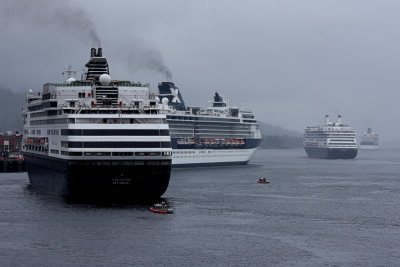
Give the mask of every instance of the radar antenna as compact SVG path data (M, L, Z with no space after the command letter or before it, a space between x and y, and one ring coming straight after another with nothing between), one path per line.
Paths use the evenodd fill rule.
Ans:
M72 75L76 75L77 71L73 70L72 71L72 67L70 64L62 73L63 76L67 78L66 79L73 77Z

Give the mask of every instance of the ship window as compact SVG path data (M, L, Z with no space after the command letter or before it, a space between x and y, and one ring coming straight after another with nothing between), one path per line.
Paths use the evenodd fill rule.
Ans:
M75 102L73 101L72 100L69 104L70 107L75 107Z
M133 156L133 152L114 152L113 151L112 156Z
M121 129L117 130L109 129L100 130L84 129L62 129L61 133L62 135L71 136L161 136L169 136L169 131L167 130L162 130L142 129L137 129L133 130L127 129Z
M169 142L68 142L68 147L71 148L169 148L171 147L171 143ZM62 146L65 141L62 141Z
M160 165L160 161L147 161L147 163L146 161L147 165Z
M85 152L84 155L87 156L111 156L111 152Z

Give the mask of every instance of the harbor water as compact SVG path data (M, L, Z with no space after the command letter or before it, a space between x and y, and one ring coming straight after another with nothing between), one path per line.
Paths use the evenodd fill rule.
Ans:
M0 266L37 266L41 265L62 266L122 265L145 266L386 266L400 265L400 150L361 150L355 160L328 160L307 158L303 149L285 150L259 149L248 166L187 169L173 169L169 188L163 197L174 209L174 214L156 214L149 211L150 204L90 203L69 200L45 193L30 186L26 173L0 173ZM271 180L269 184L256 183L261 176Z

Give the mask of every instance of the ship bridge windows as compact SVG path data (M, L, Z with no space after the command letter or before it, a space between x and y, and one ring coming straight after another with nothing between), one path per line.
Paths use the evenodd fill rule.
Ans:
M50 108L57 107L57 101L46 101L46 102L39 104L28 107L28 111L30 112L34 111L38 111L46 108Z
M254 119L254 115L250 113L241 113L242 117L243 118Z
M60 115L62 114L62 110L46 110L46 111L31 113L30 116L32 118L42 117L53 116Z

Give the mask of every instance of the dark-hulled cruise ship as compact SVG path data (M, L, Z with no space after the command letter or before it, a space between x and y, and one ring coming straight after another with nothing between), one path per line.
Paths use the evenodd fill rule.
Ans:
M159 197L166 191L170 178L172 151L168 125L165 114L161 114L156 101L150 97L148 84L111 79L107 59L102 56L102 49L92 48L90 61L86 64L87 71L83 80L77 80L70 76L64 83L44 83L43 92L34 94L30 89L27 98L27 107L24 113L24 126L23 151L30 183L34 186L42 188L62 196L77 195L103 197L120 197L136 199L150 199Z
M232 165L247 164L261 142L261 135L259 129L259 125L251 111L246 111L230 105L228 100L223 98L217 91L207 108L203 108L191 106L186 106L179 88L172 82L163 82L158 85L159 93L156 98L157 102L163 107L163 113L167 114L167 121L169 125L173 152L172 167L196 167L216 165Z
M335 159L354 159L357 155L357 145L355 132L350 126L342 124L342 120L341 115L338 115L338 120L336 123L328 121L330 116L326 115L324 125L314 126L309 126L305 129L304 136L304 147L308 157L312 158Z

